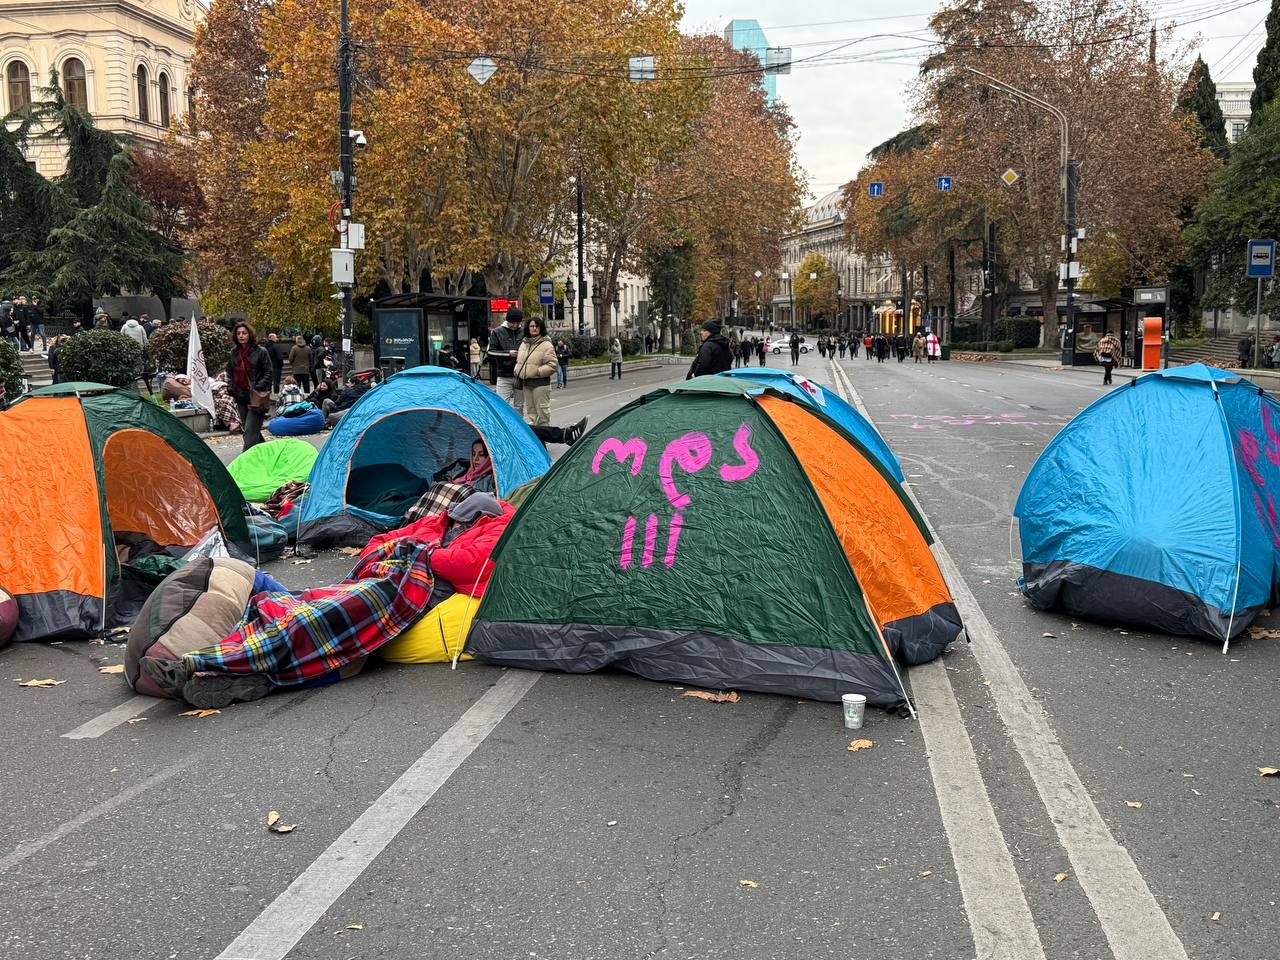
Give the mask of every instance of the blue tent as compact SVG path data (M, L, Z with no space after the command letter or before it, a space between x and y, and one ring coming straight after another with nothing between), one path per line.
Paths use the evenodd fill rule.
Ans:
M1023 559L1022 592L1040 609L1060 608L1073 615L1226 642L1245 628L1276 593L1280 529L1280 405L1254 384L1224 371L1198 364L1145 375L1101 397L1070 421L1042 453L1026 479L1013 511L1020 522Z
M398 373L360 398L333 428L309 475L310 488L301 515L300 540L306 543L365 543L372 534L394 528L419 496L430 487L435 472L469 456L471 444L478 438L485 441L493 462L496 493L500 497L546 472L551 463L545 448L522 418L492 391L466 375L441 367L421 366Z
M851 405L834 392L802 376L780 369L765 367L744 367L723 372L723 376L750 380L806 401L830 417L865 446L893 476L900 483L905 479L898 459L876 429Z

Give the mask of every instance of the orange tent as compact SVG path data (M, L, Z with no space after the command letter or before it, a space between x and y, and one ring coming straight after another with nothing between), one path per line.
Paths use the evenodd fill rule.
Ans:
M0 449L16 454L0 458L0 489L30 491L31 495L0 498L0 586L18 600L20 615L15 640L89 637L131 622L141 601L123 589L118 548L146 540L160 549L193 547L208 533L220 529L229 541L247 542L248 532L243 513L244 500L224 467L200 438L160 407L132 393L98 384L61 384L33 392L0 415Z

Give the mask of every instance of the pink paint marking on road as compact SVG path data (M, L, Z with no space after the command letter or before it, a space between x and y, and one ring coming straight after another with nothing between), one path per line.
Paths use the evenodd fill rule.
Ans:
M678 542L682 528L683 520L681 512L675 512L670 523L667 550L663 561L668 568L673 567L676 557Z
M636 520L635 516L629 516L624 526L622 538L619 566L623 569L627 569L631 567L633 556L633 544L636 526Z
M695 473L706 467L710 462L713 452L711 441L704 432L689 432L670 442L665 449L660 460L659 475L663 490L672 506L677 510L685 509L691 502L691 497L686 494L681 494L674 484L673 464L677 464L687 473Z
M646 523L644 548L642 560L642 567L649 568L652 564L657 532L658 519L656 515L650 514Z
M743 461L740 465L725 464L720 467L720 475L723 481L730 483L744 480L753 475L759 467L759 458L750 445L751 427L745 422L740 425L735 434L733 441L734 450Z
M647 446L644 440L637 438L632 438L624 442L616 438L610 437L603 441L594 456L591 467L593 474L598 474L605 455L612 454L619 463L624 464L630 459L630 469L632 476L637 476L641 472L647 451Z

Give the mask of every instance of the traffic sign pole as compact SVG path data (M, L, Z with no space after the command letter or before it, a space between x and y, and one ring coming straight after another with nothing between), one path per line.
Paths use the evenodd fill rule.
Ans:
M1256 370L1259 366L1260 358L1261 325L1260 314L1260 310L1262 287L1262 276L1257 277L1257 294L1255 312L1255 336L1253 365Z
M1253 364L1255 368L1259 365L1260 359L1261 325L1261 305L1262 279L1274 276L1276 247L1276 240L1250 240L1247 245L1246 268L1246 276L1257 278L1257 295L1255 313L1255 338Z

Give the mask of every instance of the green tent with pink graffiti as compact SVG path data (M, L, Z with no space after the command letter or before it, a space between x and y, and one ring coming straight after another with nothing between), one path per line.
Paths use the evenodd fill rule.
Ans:
M963 627L931 552L924 522L879 457L814 405L754 381L702 376L647 393L607 418L554 465L519 510L495 549L493 574L466 644L476 658L513 667L584 672L611 667L666 681L839 700L842 693L863 693L870 703L889 708L909 703L895 659L905 665L935 658Z

